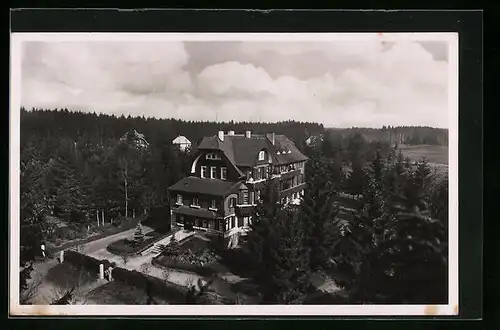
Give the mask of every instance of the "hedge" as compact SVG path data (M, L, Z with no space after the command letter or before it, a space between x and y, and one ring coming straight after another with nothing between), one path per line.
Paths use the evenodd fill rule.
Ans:
M99 266L102 262L99 260L94 258L74 251L69 250L64 252L64 262L67 262L77 267L77 268L82 267L88 271L94 274L99 274Z
M188 289L183 286L170 282L165 281L155 277L144 274L134 270L129 270L118 267L113 269L112 275L114 280L123 282L128 285L132 285L143 290L148 290L165 298L174 303L180 304L185 303Z

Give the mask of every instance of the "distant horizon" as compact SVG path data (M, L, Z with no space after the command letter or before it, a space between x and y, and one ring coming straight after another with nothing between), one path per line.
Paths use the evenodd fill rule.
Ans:
M277 124L289 122L308 123L322 125L324 129L381 129L388 126L392 128L427 128L445 130L449 130L448 128L422 125L385 125L374 127L376 126L350 126L346 127L332 126L327 126L323 123L314 121L303 121L290 119L271 122L269 121L224 121L202 120L188 120L180 118L170 117L159 118L154 116L132 115L125 115L123 114L119 115L96 111L85 111L72 109L64 107L51 109L35 108L28 109L22 106L21 105L21 110L30 111L63 111L66 109L71 113L92 114L108 116L118 118L124 117L127 118L140 118L144 117L147 121L148 119L161 120L176 120L186 122L203 122L219 124L239 124L250 123L273 124Z
M291 34L276 35L274 39L261 37L226 40L224 34L211 40L183 39L183 34L150 37L146 34L136 37L110 36L105 39L94 36L74 37L53 35L40 39L22 42L20 70L20 104L28 108L79 108L83 113L97 109L108 114L205 121L278 122L288 120L322 123L326 126L344 128L352 127L413 126L449 128L450 89L454 84L450 79L450 66L449 41L442 38L418 37L412 38L410 33L397 35L370 33L360 37L355 34L346 33L335 36L297 39Z

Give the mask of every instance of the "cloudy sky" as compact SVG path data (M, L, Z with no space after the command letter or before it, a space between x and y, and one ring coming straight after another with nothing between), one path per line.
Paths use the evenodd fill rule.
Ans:
M448 128L448 56L446 42L385 42L373 41L306 42L206 41L176 42L24 42L22 50L22 105L27 108L67 108L76 110L164 118L179 118L188 120L249 121L277 121L289 119L318 122L330 127L401 125L423 125Z

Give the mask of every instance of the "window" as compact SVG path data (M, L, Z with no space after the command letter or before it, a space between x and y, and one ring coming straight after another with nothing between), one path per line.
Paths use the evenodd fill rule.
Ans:
M229 228L234 228L236 225L235 220L235 216L231 216L231 227Z
M177 204L183 204L183 198L181 194L178 194L177 197Z
M260 200L261 194L260 190L257 190L256 193L256 202L257 204Z
M243 190L242 193L242 204L248 204L249 200L248 201L249 195L247 190Z
M207 166L201 166L201 178L207 178Z
M226 180L227 178L227 169L226 167L222 167L221 170L221 178L222 180Z
M265 151L263 150L259 152L259 161L261 161L265 159Z
M206 155L206 159L219 160L221 160L221 156L219 154L215 153L209 153Z
M215 228L216 226L216 220L213 220L213 219L209 221L209 229L213 230L217 228Z
M238 227L242 227L243 225L243 219L245 218L241 217L238 217Z
M195 206L199 206L199 200L197 196L194 196L192 201L192 205Z
M216 209L216 200L214 199L211 200L211 204L210 208L215 209Z
M229 201L229 206L230 208L234 208L236 204L236 198L232 197L234 198L230 198Z
M211 178L214 179L216 178L216 167L211 167Z

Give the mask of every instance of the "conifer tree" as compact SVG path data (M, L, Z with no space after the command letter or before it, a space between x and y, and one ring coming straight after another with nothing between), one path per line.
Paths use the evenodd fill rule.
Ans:
M173 234L171 239L169 243L166 248L165 253L166 254L173 257L177 257L179 255L180 251L180 245L174 234Z
M136 230L134 234L134 243L135 245L139 245L144 241L145 237L143 232L143 228L141 223L139 221L136 227Z
M261 196L262 202L257 206L251 226L252 230L248 234L247 242L245 246L249 254L254 272L254 280L261 288L263 303L269 303L290 304L299 303L304 299L305 293L309 285L309 253L305 244L304 221L300 218L300 213L293 209L283 209L277 202L278 198L272 185L270 182Z
M327 179L326 180L328 168L324 165L320 164L313 165L318 160L312 160L313 164L312 166L316 168L314 176L308 180L308 186L306 190L301 205L302 218L305 234L305 242L310 254L310 266L312 270L324 269L329 267L333 249L338 240L340 234L337 216L339 210L334 201L335 191L333 188L334 183Z

